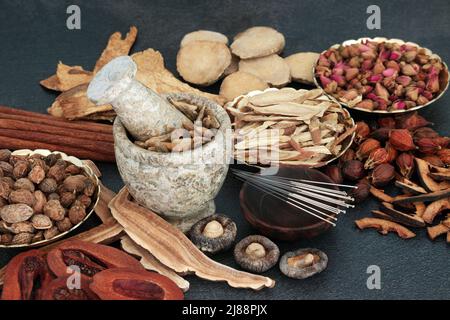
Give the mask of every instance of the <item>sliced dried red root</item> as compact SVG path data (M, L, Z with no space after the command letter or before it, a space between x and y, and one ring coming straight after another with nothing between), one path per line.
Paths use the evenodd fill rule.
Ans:
M151 211L129 200L129 191L124 187L110 203L110 208L113 215L116 219L124 228L128 235L139 245L145 248L162 263L176 272L181 274L194 273L199 277L213 281L226 281L230 286L238 288L249 288L257 290L267 287L274 287L275 281L270 278L239 271L216 262L204 255L184 234L169 223Z
M423 219L414 215L407 214L396 209L394 207L392 204L385 202L382 203L383 207L382 210L387 214L394 217L397 220L401 223L408 226L415 227L425 227L425 223Z
M426 209L426 205L422 202L415 202L414 205L416 208L416 214L418 217L422 217L423 219L423 215Z
M430 166L431 166L427 161L420 159L416 157L415 160L417 172L420 181L423 187L430 192L434 192L442 190L449 189L450 187L450 182L446 181L438 183L433 179L430 176Z
M449 243L450 243L450 231L447 232L446 242Z
M449 189L433 192L426 194L412 196L406 197L398 198L393 201L394 204L399 203L406 203L423 202L427 202L434 201L445 198L450 197L450 187Z
M98 296L90 290L89 285L91 283L91 279L83 276L80 277L79 283L80 287L77 289L75 282L73 288L69 288L68 284L72 283L71 282L70 275L58 278L50 282L42 291L40 299L43 300L99 300Z
M142 270L144 269L140 263L134 258L120 250L112 247L76 240L64 242L48 253L47 258L48 265L54 274L60 277L67 275L67 267L73 265L79 267L81 273L89 277L91 277L97 273L105 269L123 267L133 268Z
M428 235L431 240L434 240L441 235L450 232L450 229L446 226L442 224L439 224L439 225L428 227L427 230Z
M398 236L404 239L414 238L416 234L407 228L399 224L394 222L376 218L363 218L355 221L355 223L359 229L364 230L362 229L373 228L377 229L380 233L385 235L389 232L397 232Z
M52 279L51 273L49 271L46 264L43 252L36 250L31 250L22 253L14 257L7 265L4 278L4 284L1 299L4 300L31 300L39 298L40 294L41 288L46 286ZM36 286L39 282L40 286Z
M433 221L437 215L441 213L445 210L450 209L450 203L449 198L444 198L446 199L441 199L433 202L427 206L422 217L426 223L430 224L434 222Z
M370 189L370 193L377 199L383 202L392 203L394 200L394 198L387 194L382 190L376 188L372 186Z
M154 272L122 268L105 270L97 274L93 277L93 281L90 285L91 290L97 294L102 300L183 300L184 296L182 292L175 283L168 278Z

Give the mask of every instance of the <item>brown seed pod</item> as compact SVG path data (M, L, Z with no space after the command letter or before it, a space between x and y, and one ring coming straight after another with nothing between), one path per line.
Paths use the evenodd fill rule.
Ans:
M86 212L84 207L82 206L77 205L73 206L69 209L68 216L72 224L76 225L77 224L81 222L86 216Z
M56 180L52 178L45 178L39 185L38 187L42 192L47 193L53 193L57 190L58 184Z
M60 232L56 226L54 226L44 231L43 235L44 237L44 239L51 239L60 234Z
M45 230L49 229L53 226L53 222L52 221L48 216L41 214L35 214L31 219L32 224L35 229L40 230Z
M11 204L5 206L0 209L0 213L1 219L8 223L14 223L28 220L33 214L33 210L30 206L23 204Z
M59 221L65 218L65 209L63 208L58 200L49 200L45 205L43 209L44 214L48 216L50 218L55 221Z
M19 178L14 184L14 188L15 190L24 189L33 192L35 191L35 187L32 181L31 181L27 178Z
M27 244L31 243L33 236L33 234L31 233L24 232L22 233L17 234L12 238L11 243L12 245L16 245Z
M0 152L0 161L9 162L10 157L11 155L11 151L7 149L1 149Z
M41 183L43 179L44 179L46 174L44 169L41 166L35 165L31 170L28 175L29 181L30 179L33 183L37 184Z
M36 201L33 207L34 213L42 213L43 211L43 209L47 201L47 199L45 195L42 191L38 190L34 192L34 196L36 200Z
M60 162L58 162L54 164L54 165L50 167L47 174L47 178L53 178L56 182L60 182L64 180L66 176L65 168L66 168L64 161Z
M28 161L20 160L22 161L18 161L14 166L12 174L15 179L23 178L23 177L27 176L27 175L29 171L29 165Z
M70 207L75 200L76 198L76 193L74 192L66 191L61 193L59 200L62 206L66 208Z
M73 227L73 225L68 217L65 217L63 220L59 221L56 222L56 225L59 231L61 232L65 232L69 230Z
M29 206L29 207L33 207L36 201L34 195L31 191L24 189L18 189L20 190L15 190L10 193L9 198L9 202L12 204L25 204Z

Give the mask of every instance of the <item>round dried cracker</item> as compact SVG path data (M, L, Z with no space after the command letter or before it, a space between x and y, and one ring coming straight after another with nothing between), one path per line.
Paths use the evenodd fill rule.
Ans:
M181 41L180 46L181 47L182 47L186 45L195 41L210 41L224 43L222 44L228 45L228 38L224 35L218 32L206 30L196 30L198 31L191 32L185 35Z
M302 83L314 85L314 75L313 68L319 58L320 54L312 52L300 52L291 55L285 58L285 60L289 66L292 79L295 81Z
M207 41L194 41L180 49L177 55L177 70L184 80L194 84L206 86L214 83L220 78L224 71L231 64L231 52L225 44L219 42Z
M277 54L281 52L285 45L285 39L283 35L273 28L268 27L257 26L248 29L236 35L233 42L230 47L233 53L242 59L246 59L267 56L275 53Z
M220 96L224 97L227 101L231 101L236 97L247 93L251 91L258 90L264 90L269 87L267 83L261 79L251 74L239 71L234 73L227 76L223 81L220 88Z
M290 82L290 70L288 65L283 58L275 54L267 56L258 58L242 60L239 63L239 71L247 72L254 75L259 78L265 81L271 85L276 87L280 87L284 86Z

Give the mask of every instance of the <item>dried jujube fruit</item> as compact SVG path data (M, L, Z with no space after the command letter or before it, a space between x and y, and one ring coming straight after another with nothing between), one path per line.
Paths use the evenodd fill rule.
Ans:
M35 187L33 183L33 182L26 178L21 178L14 182L14 188L15 190L24 189L34 192L35 191Z
M239 63L239 71L249 73L261 79L266 82L275 87L283 87L291 81L290 70L288 64L279 56L275 54L258 58L242 60Z
M180 43L180 47L183 47L195 41L209 41L222 43L226 45L228 44L228 38L224 35L218 32L211 31L207 30L199 30L188 33L182 39Z
M66 271L68 266L74 265L80 267L80 272L86 276L91 277L97 273L105 269L122 267L143 270L143 268L139 261L120 250L112 247L76 240L71 240L64 242L54 249L49 252L47 256L47 262L52 272L58 276L63 276L67 274Z
M8 264L5 271L4 281L2 293L2 300L30 300L39 298L41 289L47 285L52 279L51 273L48 269L43 253L38 250L32 250L18 254Z
M18 189L20 190L15 190L10 193L9 198L9 202L12 204L25 204L31 207L33 207L36 201L34 195L31 191L24 189Z
M180 288L171 280L164 276L154 272L150 272L143 269L139 270L126 268L116 268L102 271L93 276L93 281L90 285L90 289L103 300L184 300L184 295Z
M225 216L216 214L201 220L192 226L191 230L189 232L189 236L191 240L201 251L213 254L222 251L228 250L232 245L236 237L237 229L236 224L229 218Z
M7 222L8 223L14 223L28 220L33 214L33 210L30 206L23 204L12 204L4 206L0 209L0 213L1 219Z
M72 300L99 300L98 296L94 293L92 291L89 287L92 281L88 277L81 276L80 279L79 287L69 288L68 284L70 281L70 275L68 276L60 277L51 281L50 283L43 288L40 298L40 300L57 300L61 301Z
M310 85L314 84L314 77L313 68L315 64L319 57L319 53L309 52L300 52L291 55L285 58L285 60L289 66L292 80L302 83L310 84Z
M298 279L303 279L308 278L312 276L321 272L326 269L328 263L328 259L327 255L323 252L317 249L311 248L304 249L300 249L292 252L287 252L281 257L279 266L282 273L291 278Z
M62 206L58 200L50 200L44 205L43 210L44 214L48 216L50 218L55 221L59 221L63 219L65 215L65 210Z
M238 71L227 76L222 82L220 89L220 95L224 97L228 102L239 96L255 90L264 90L269 87L267 83L263 80L252 74L242 71Z
M177 69L184 80L194 84L207 86L215 82L220 78L224 71L231 64L231 55L230 51L226 45L220 42L204 41L194 41L181 48L177 55Z
M236 245L234 249L234 257L237 263L244 269L252 272L261 273L266 271L273 267L278 261L280 253L278 246L269 239L263 236L253 235L254 236L249 236L243 239L238 243Z
M261 26L257 26L248 29L236 35L233 42L230 47L233 53L242 59L246 59L267 56L271 54L277 54L281 52L285 45L285 40L284 36L273 28Z

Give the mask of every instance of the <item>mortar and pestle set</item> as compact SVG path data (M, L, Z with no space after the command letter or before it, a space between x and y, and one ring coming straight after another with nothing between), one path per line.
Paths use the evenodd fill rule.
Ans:
M184 232L188 231L192 225L199 220L215 213L214 199L221 187L227 174L231 141L226 134L231 128L230 118L221 106L205 98L190 94L176 93L160 96L135 79L137 67L133 60L126 55L115 59L106 65L96 76L90 84L87 93L89 98L98 105L111 104L117 114L113 127L116 161L120 174L130 193L138 203L157 213ZM133 144L135 138L142 141L154 136L166 133L168 127L181 128L183 121L191 121L166 99L185 101L196 106L209 108L220 124L214 139L204 145L188 151L167 153L150 151Z

